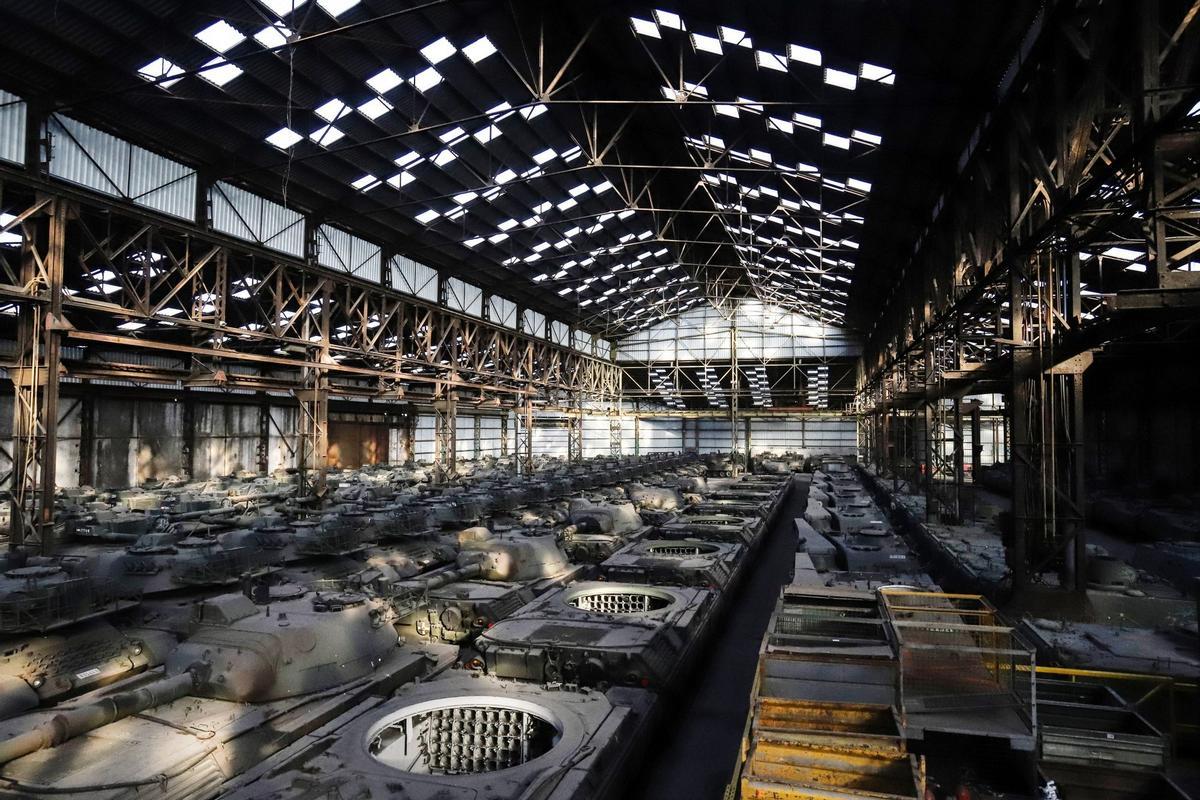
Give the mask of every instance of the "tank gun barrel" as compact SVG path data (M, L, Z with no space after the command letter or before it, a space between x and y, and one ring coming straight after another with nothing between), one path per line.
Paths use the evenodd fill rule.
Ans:
M57 746L80 735L157 706L173 701L189 694L207 680L208 665L196 664L179 674L163 677L138 688L115 693L90 704L62 711L43 724L9 739L0 742L0 764L4 764L42 749Z

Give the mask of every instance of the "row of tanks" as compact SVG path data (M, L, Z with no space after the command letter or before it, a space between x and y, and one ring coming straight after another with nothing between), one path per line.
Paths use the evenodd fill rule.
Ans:
M419 468L379 468L336 474L322 498L264 488L259 502L229 501L238 512L171 518L176 501L113 512L167 518L131 542L84 535L68 540L54 557L11 557L12 586L0 604L45 599L47 586L65 584L121 587L110 604L92 603L90 613L41 609L4 630L0 664L0 799L54 795L90 800L151 797L172 800L335 797L560 798L614 796L660 711L712 630L730 593L746 571L790 482L790 476L708 477L705 464L693 455L660 454L641 458L604 458L571 465L549 460L528 476L497 460L474 466L451 485L434 485ZM153 489L159 496L196 494L187 484ZM195 560L193 552L236 554ZM315 548L314 539L342 544Z

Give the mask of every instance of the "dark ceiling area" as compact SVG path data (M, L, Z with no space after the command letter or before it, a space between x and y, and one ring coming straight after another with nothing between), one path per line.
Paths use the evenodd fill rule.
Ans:
M0 87L29 100L36 111L72 116L194 165L205 180L238 183L521 304L605 335L621 335L705 302L720 307L743 296L777 304L825 323L860 329L878 313L973 129L994 104L995 88L1039 4L1033 0L834 0L652 3L449 0L418 4L368 0L9 0L3 9L9 47L0 52Z

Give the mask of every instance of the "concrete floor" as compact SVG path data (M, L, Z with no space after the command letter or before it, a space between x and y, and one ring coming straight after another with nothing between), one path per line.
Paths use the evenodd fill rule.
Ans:
M793 519L804 514L809 482L796 480L790 495L786 498L746 578L731 598L716 632L666 716L627 797L659 800L665 798L720 799L734 772L749 709L750 695L758 658L758 650L781 589L789 579L795 548Z

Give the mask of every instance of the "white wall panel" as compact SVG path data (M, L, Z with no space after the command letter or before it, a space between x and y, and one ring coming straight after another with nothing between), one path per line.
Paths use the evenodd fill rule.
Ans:
M402 255L393 257L390 262L392 282L392 287L396 290L434 303L438 302L438 271Z
M328 225L320 225L317 231L317 262L322 266L352 275L374 283L381 281L381 247L342 230Z
M544 315L529 309L523 309L521 318L522 324L521 331L530 336L541 338L545 338L546 334L546 320Z
M82 186L107 195L127 200L142 207L187 220L194 220L196 208L196 175L193 169L181 163L136 146L129 142L61 115L52 115L47 122L47 129L51 142L49 173L53 177Z
M514 330L517 326L517 308L515 303L502 297L491 295L487 299L488 309L488 319L495 324Z
M25 129L27 117L27 104L16 96L0 89L0 159L22 165L25 160Z
M445 284L446 288L446 306L454 310L478 317L482 316L482 290L479 288L456 278L446 278Z
M227 183L217 182L209 191L211 222L213 230L300 258L304 257L304 242L305 230L303 215L280 204Z

